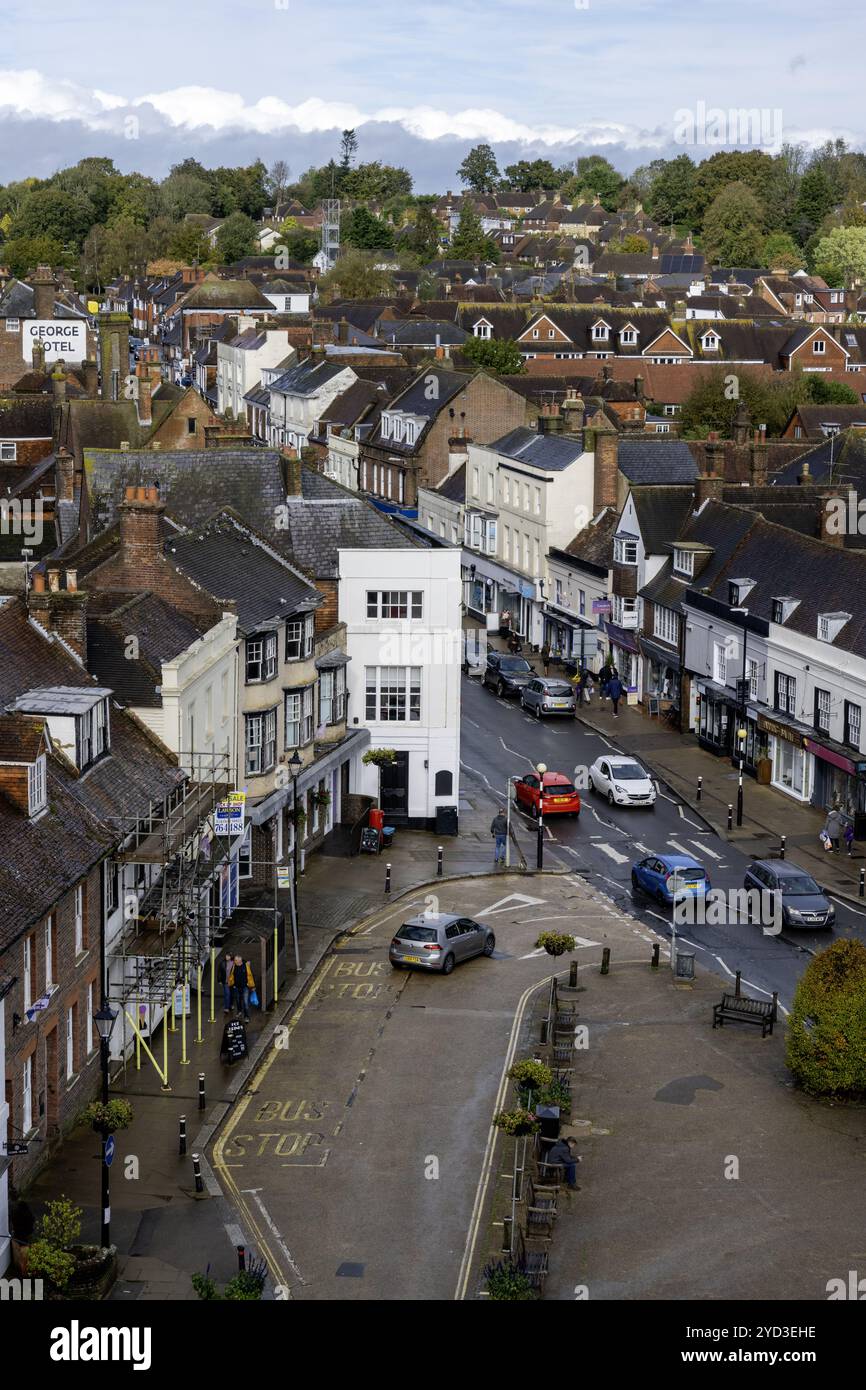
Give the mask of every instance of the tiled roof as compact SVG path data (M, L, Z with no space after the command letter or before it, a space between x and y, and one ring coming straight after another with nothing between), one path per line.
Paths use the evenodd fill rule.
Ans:
M634 485L675 484L691 483L698 473L696 463L685 441L645 436L635 438L622 437L618 444L618 465L620 472Z
M525 427L518 427L490 444L486 447L520 463L548 472L562 472L579 459L583 451L583 439L556 434L542 434Z

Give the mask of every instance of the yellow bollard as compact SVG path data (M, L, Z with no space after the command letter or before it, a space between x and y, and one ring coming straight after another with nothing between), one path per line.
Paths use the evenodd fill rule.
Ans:
M168 1029L166 1017L164 1015L163 1026L163 1085L164 1089L169 1089L168 1076Z
M197 1044L203 1043L202 1030L202 1020L201 997L203 973L203 967L199 963L197 978L197 1035L195 1040Z
M141 1070L141 1042L140 1035L138 1030L140 1025L141 1018L140 1005L140 997L136 997L136 1025L135 1029L136 1041L136 1070Z

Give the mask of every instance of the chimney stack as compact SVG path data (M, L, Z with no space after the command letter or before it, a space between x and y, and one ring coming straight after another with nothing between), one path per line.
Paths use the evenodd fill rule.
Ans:
M87 594L78 589L76 570L67 570L63 576L65 583L61 588L61 571L53 567L48 573L48 588L44 572L35 571L32 576L32 586L27 597L28 609L31 616L44 630L57 636L73 649L82 661L86 663L87 653Z
M636 397L641 403L644 399L644 379L642 375L639 375L634 378L634 388Z
M124 501L119 507L120 539L120 556L123 569L140 577L142 588L148 588L148 571L152 570L161 555L161 519L165 509L156 486L142 487L127 486Z
M150 426L152 422L152 385L148 376L139 376L136 402L138 421L141 426Z
M594 482L593 511L597 513L603 506L617 506L618 450L618 432L608 424L601 424L595 429L594 452Z
M85 388L85 392L88 397L95 398L99 396L98 363L94 360L86 360L83 364L83 369Z
M845 548L845 527L838 524L838 516L841 509L843 515L847 515L847 504L846 499L830 488L818 495L818 526L819 538L825 543L841 549Z
M752 487L761 487L766 486L768 473L768 447L766 439L766 427L762 426L760 430L755 429L751 449L750 480Z
M747 444L751 416L745 401L741 401L734 418L732 434L734 443L740 448Z
M130 316L124 312L105 311L98 315L99 335L99 349L102 389L104 399L115 401L122 399L124 381L129 372L129 342Z
M724 444L719 441L717 432L713 431L709 434L705 447L706 466L704 471L697 476L695 483L695 510L699 510L705 501L710 500L721 501L723 497L724 481ZM722 465L721 473L716 466L719 461Z
M805 459L798 477L798 484L802 486L810 486L814 484L814 479L811 474L809 464L807 459Z
M32 347L32 366L34 371L41 373L45 372L45 351L43 342L39 339L34 339Z
M36 320L54 319L55 285L53 272L50 266L39 264L31 282L34 290L34 307Z
M58 367L52 373L52 387L54 400L59 403L66 400L67 385L64 372Z
M56 476L55 483L57 502L74 502L74 488L75 466L74 458L70 451L64 446L60 446L55 455L55 470Z
M567 432L575 434L580 433L584 426L585 410L585 405L582 397L580 395L565 399L562 409L565 415Z

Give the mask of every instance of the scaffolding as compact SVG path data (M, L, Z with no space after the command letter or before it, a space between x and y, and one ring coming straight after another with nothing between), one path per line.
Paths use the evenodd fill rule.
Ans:
M340 200L336 198L322 200L321 248L326 264L325 269L329 270L333 269L340 254Z

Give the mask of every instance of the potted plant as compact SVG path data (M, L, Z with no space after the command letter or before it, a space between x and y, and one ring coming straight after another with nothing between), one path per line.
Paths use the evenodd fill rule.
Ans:
M95 1131L108 1134L128 1128L132 1122L134 1114L132 1105L127 1101L120 1098L114 1098L105 1103L94 1101L87 1106L84 1112L84 1120L90 1123Z
M311 797L313 804L323 809L329 807L331 800L331 794L329 790L326 789L322 790L317 790L313 792Z
M570 1085L562 1076L556 1076L551 1080L550 1084L542 1089L538 1096L538 1105L558 1106L562 1115L570 1114L572 1101Z
M528 1107L531 1101L532 1092L540 1092L549 1087L552 1081L552 1073L550 1067L538 1060L526 1060L513 1064L508 1073L509 1078L516 1082L520 1101Z
M289 811L289 817L292 822L299 830L303 830L305 824L307 819L307 813L304 807L300 804Z
M540 1122L534 1114L526 1108L519 1106L511 1110L504 1110L499 1112L494 1116L493 1125L504 1133L512 1137L518 1137L537 1133L540 1128Z
M482 1271L489 1297L497 1301L527 1301L535 1299L535 1295L527 1275L512 1258L508 1257L502 1260L489 1262Z
M362 763L365 765L374 765L380 768L392 765L396 760L397 753L395 749L387 748L379 748L375 749L369 749L362 755Z
M575 949L575 938L567 934L551 932L542 932L535 943L536 948L543 948L550 956L557 957Z

